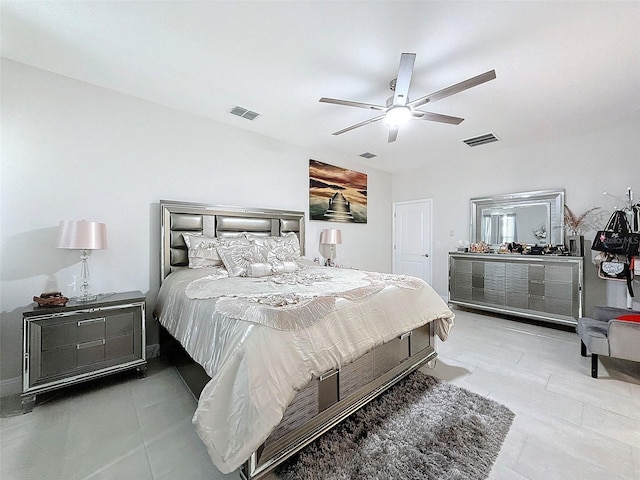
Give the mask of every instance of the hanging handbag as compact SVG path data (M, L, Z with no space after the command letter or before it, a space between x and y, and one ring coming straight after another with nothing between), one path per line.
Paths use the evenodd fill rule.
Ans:
M593 241L591 249L608 253L627 255L631 257L639 255L640 239L640 233L632 233L626 216L625 212L620 210L615 210L611 216L608 223L603 230L598 231Z
M626 282L628 291L631 297L634 297L634 294L632 282L634 278L634 257L619 257L615 255L606 253L601 253L595 258L599 277L599 278L607 280L614 280Z
M623 261L618 260L614 255L608 255L606 260L599 263L598 268L598 276L603 279L608 280L615 280L626 281L627 277L630 273L629 264Z

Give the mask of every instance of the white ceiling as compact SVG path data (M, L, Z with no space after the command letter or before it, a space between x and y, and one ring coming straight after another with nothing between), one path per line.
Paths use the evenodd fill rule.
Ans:
M472 162L479 153L635 122L640 124L640 1L575 2L359 1L273 1L73 2L2 1L2 57L14 60L308 148L310 152L333 151L383 170L396 171L450 159ZM414 52L417 56L409 97L417 98L495 68L497 79L434 103L426 110L466 118L459 126L416 120L400 130L397 142L388 145L386 128L381 121L335 137L330 133L376 115L373 111L317 102L323 96L379 104L391 95L388 82L396 76L401 52ZM493 131L502 141L474 148L468 147L459 140ZM253 122L228 114L236 104L262 114ZM356 155L368 151L380 156L366 161Z

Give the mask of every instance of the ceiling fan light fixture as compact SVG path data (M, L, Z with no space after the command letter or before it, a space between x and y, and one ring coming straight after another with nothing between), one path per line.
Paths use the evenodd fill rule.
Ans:
M379 111L378 115L332 133L332 135L339 135L382 120L389 127L388 138L389 143L396 141L400 126L406 123L411 119L423 120L455 125L459 125L464 119L457 117L419 110L418 108L458 93L496 78L495 70L491 70L412 101L409 100L409 92L416 57L416 53L402 53L397 76L390 83L390 88L394 92L392 96L386 99L386 103L382 105L321 97L320 102Z
M412 113L411 109L406 106L393 106L386 112L384 121L387 125L394 126L400 126L406 123L411 119Z

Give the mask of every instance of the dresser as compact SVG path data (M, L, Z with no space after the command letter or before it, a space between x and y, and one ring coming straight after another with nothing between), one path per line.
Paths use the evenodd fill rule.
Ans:
M42 308L34 304L23 311L23 384L22 405L25 413L31 412L38 394L102 376L134 368L144 377L146 370L145 337L145 298L140 291L100 295L92 302L76 302L72 300L64 307Z
M583 257L532 255L515 255L464 253L449 253L449 303L462 306L573 326L577 325L577 319L582 316L583 306Z

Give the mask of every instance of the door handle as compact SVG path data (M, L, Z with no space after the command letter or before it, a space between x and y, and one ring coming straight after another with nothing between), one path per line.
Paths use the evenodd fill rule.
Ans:
M424 257L429 257L429 254L424 254Z

